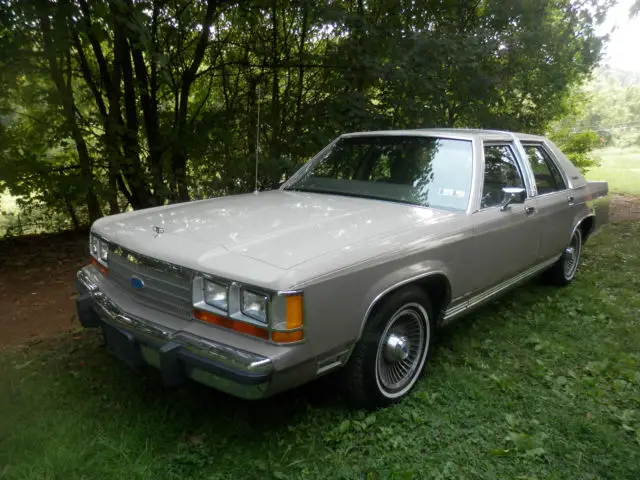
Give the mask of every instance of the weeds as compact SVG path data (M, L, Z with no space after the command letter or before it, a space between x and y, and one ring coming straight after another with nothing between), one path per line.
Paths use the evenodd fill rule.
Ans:
M478 478L541 479L640 479L640 275L640 224L612 225L588 243L576 283L559 290L533 282L443 331L425 376L408 399L392 407L372 413L348 411L341 403L332 377L262 402L243 402L195 384L180 390L164 389L155 370L131 371L104 352L99 336L92 332L63 336L38 346L0 353L0 478L282 479L287 478L394 479L417 478L439 479Z

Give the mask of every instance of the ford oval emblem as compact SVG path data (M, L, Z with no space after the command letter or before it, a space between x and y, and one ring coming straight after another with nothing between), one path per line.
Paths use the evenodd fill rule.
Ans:
M144 288L144 281L141 279L135 276L132 276L130 279L131 286L136 289L140 289Z

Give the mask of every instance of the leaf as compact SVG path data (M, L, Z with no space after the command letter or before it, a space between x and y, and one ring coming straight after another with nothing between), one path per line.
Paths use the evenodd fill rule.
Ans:
M338 429L338 432L342 434L346 433L350 428L351 426L351 421L347 419L348 420L344 420L340 425Z
M490 454L496 456L503 456L509 453L511 451L508 449L495 449L490 451Z
M525 451L525 455L529 457L538 457L543 455L546 453L545 449L544 449L540 447L536 447L536 448L529 449Z

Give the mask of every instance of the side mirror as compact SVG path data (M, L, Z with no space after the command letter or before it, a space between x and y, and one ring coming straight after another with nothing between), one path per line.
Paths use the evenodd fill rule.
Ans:
M527 198L526 189L518 187L503 187L502 191L504 195L504 199L500 208L501 212L507 210L511 204L523 204Z

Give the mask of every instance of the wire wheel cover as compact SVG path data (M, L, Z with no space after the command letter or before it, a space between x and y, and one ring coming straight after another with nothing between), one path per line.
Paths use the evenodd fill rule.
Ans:
M427 314L419 304L407 304L401 308L392 316L380 338L376 359L376 376L379 387L387 394L399 393L411 386L417 373L423 364L430 333L429 330Z

